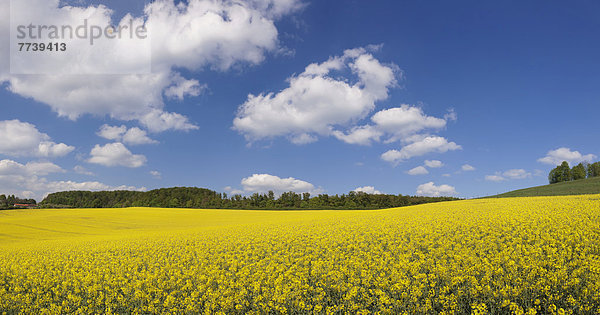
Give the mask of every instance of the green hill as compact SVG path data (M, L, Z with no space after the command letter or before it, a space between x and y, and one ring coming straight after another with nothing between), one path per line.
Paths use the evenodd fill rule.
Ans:
M528 188L509 192L497 195L486 197L489 198L521 197L544 196L580 195L587 194L600 194L600 176L592 178L566 182Z

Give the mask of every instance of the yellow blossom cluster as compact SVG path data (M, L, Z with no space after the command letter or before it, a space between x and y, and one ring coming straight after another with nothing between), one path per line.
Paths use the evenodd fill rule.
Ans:
M600 314L600 195L585 196L484 199L440 203L385 210L363 211L256 211L157 209L130 208L126 209L24 210L0 212L0 314L117 313L148 314L152 313L191 314L341 314L345 313L368 314Z

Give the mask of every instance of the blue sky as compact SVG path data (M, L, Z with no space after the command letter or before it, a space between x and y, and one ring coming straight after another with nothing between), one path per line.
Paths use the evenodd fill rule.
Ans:
M338 195L357 189L394 194L454 195L461 197L483 196L547 183L547 173L559 159L575 163L585 160L597 161L600 150L597 142L600 92L600 45L598 41L600 3L593 1L562 2L558 1L325 1L259 0L241 3L236 7L217 1L213 3L235 23L237 9L256 17L247 27L204 28L189 33L176 22L196 23L204 18L200 0L181 3L176 14L171 1L141 1L70 1L71 5L96 8L99 3L112 10L113 25L128 13L169 31L167 39L153 35L153 73L148 75L42 74L25 76L9 72L9 25L4 25L0 74L0 191L39 198L51 191L77 189L150 189L175 186L194 186L235 193L294 190ZM55 4L46 15L51 16L66 8ZM142 10L154 4L154 14ZM1 1L6 16L8 1ZM318 70L304 71L311 64ZM19 144L16 136L26 134ZM157 81L145 81L155 74ZM43 143L52 150L39 149Z

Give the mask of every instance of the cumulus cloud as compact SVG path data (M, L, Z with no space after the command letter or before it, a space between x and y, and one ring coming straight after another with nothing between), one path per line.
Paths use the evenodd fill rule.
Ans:
M85 18L93 25L113 25L117 27L128 25L131 20L134 26L145 25L150 35L151 47L142 49L126 44L116 44L109 49L86 49L91 53L44 63L39 66L50 65L56 69L64 69L70 72L33 75L10 75L7 61L10 50L3 46L0 51L0 83L5 82L11 92L49 105L58 115L74 120L87 114L127 121L137 120L150 131L157 132L168 130L189 130L198 129L196 125L183 115L165 110L165 98L182 99L189 96L198 96L206 87L196 80L184 78L176 69L199 71L208 68L220 71L226 71L238 65L255 65L261 63L267 54L280 50L275 20L301 9L302 3L296 0L257 0L253 1L197 0L176 3L172 0L160 0L149 2L141 16L126 15L119 21L113 19L113 10L103 5L62 6L58 0L23 0L14 8L15 14L46 25L80 25ZM151 73L128 72L120 74L101 74L83 77L72 73L103 72L108 65L115 71L122 69L136 69L143 60L152 55ZM0 11L8 22L9 0L1 0ZM78 51L88 43L69 42L69 50ZM8 37L8 24L4 23L0 31L4 37ZM107 59L116 61L117 65L107 64Z
M486 175L484 180L491 181L497 182L506 180L505 178L500 175Z
M343 132L338 130L333 130L333 135L338 139L346 143L351 144L365 145L369 145L373 142L378 142L384 134L384 132L373 126L369 125L363 126L357 126L350 129L348 133Z
M139 191L147 191L148 188L123 185L117 186L111 186L97 181L89 182L60 181L53 181L49 182L44 180L43 179L37 187L38 188L43 188L49 192L70 191L114 191L118 190Z
M400 150L391 150L383 154L383 159L394 163L431 152L443 153L452 150L459 150L460 146L441 137L429 135L433 131L438 131L446 127L448 121L456 120L456 114L452 109L442 118L426 115L422 108L405 104L398 107L381 110L372 115L368 124L356 124L373 112L376 103L388 98L389 90L396 86L400 71L396 65L382 63L372 55L379 47L369 47L346 50L342 56L330 57L326 62L309 64L301 74L288 77L289 86L277 93L264 93L257 95L249 95L245 103L239 106L232 128L243 135L250 142L278 137L287 137L289 141L295 144L305 144L317 141L320 136L332 136L348 144L369 145L375 142L391 143L400 142L406 146Z
M150 171L150 175L151 175L155 178L157 179L161 179L162 178L162 174L158 171L153 170L155 171Z
M381 194L383 193L375 189L375 187L371 186L365 186L363 187L359 187L354 190L356 192L362 192L368 194Z
M434 182L428 182L417 187L417 195L422 196L438 197L443 196L454 196L458 194L453 186L446 185L442 185L436 186Z
M79 190L138 190L143 191L147 188L139 188L131 186L112 186L97 182L51 181L44 177L51 174L58 174L65 173L64 169L57 165L49 162L30 162L23 164L10 160L0 160L0 192L7 194L12 194L29 198L34 198L39 201L47 194L60 191Z
M353 127L348 132L334 131L333 134L338 139L350 144L368 145L374 142L378 142L382 140L386 143L390 143L398 141L409 142L422 131L429 130L438 130L445 127L450 117L446 116L442 119L426 115L421 108L404 104L399 107L382 110L374 114L371 118L372 124Z
M588 154L584 155L577 151L572 151L568 148L562 147L555 150L550 150L545 157L538 159L538 163L539 162L552 165L558 165L565 161L569 162L571 165L580 163L585 161L590 162L597 158L597 156L593 154Z
M531 178L532 174L523 169L511 169L504 172L498 172L494 175L488 175L484 177L488 181L492 181L497 182L511 179L515 180L516 179L522 179Z
M510 169L512 170L505 171L503 174L504 177L511 179L522 179L529 178L533 175L532 174L523 169Z
M123 135L127 132L127 128L125 125L119 126L110 126L106 124L102 126L101 126L99 132L98 130L97 135L103 138L110 140L115 140L119 141L122 140Z
M28 162L27 164L23 164L10 160L6 159L4 160L0 160L0 175L20 175L24 176L39 175L44 176L53 173L61 173L65 172L62 168L55 164L48 162Z
M84 167L80 165L77 165L72 169L78 174L90 176L94 176L95 175L93 172L89 171Z
M372 118L372 120L380 130L385 131L392 136L385 142L392 142L404 139L416 134L426 129L440 129L446 126L446 120L426 115L421 108L409 106L405 104L400 107L383 110L375 114Z
M69 180L67 181L49 181L48 179L41 177L36 177L26 178L18 176L8 179L8 182L12 182L14 186L11 187L9 191L11 191L16 194L27 191L31 192L32 196L39 201L49 194L51 193L65 191L108 191L121 190L142 191L146 191L148 188L123 185L119 186L112 186L96 181L77 182Z
M101 137L106 139L124 143L127 144L132 145L151 144L158 143L158 142L148 137L147 132L139 128L135 127L128 129L125 125L119 126L111 126L104 124L106 125L101 126L97 134Z
M429 174L429 171L423 166L419 166L412 169L407 172L410 175L414 175L412 176L419 175L424 175Z
M476 170L475 167L472 166L468 164L464 164L463 166L462 164L461 170L464 171L474 171Z
M17 157L24 156L47 157L59 157L67 155L76 148L62 143L54 143L47 134L41 132L32 124L15 120L7 120L5 121L0 121L0 154Z
M191 80L184 79L181 75L177 74L173 80L173 84L166 89L164 93L168 98L172 98L182 100L187 96L198 96L209 87L205 84L201 84L198 80L193 79Z
M248 2L250 2L260 11L264 13L265 16L271 19L277 19L292 12L298 11L306 7L306 4L300 1L296 0L252 0Z
M148 112L139 118L140 123L146 127L153 132L161 132L172 129L175 130L195 130L199 128L195 125L189 122L188 118L180 114L176 113L170 113L155 109Z
M231 195L241 195L245 193L243 190L236 189L230 186L226 186L224 189L225 192Z
M425 160L424 162L425 166L429 167L430 168L440 168L444 166L443 162L442 162L438 160Z
M416 175L425 175L430 173L426 167L433 168L440 168L444 165L442 161L436 160L425 160L424 162L424 166L419 166L412 169L407 172L407 174L415 176ZM393 158L393 156L391 157L388 156L388 158Z
M250 192L265 193L271 190L278 194L285 192L292 191L298 193L308 192L313 193L317 193L321 190L314 187L314 185L308 182L293 178L294 177L285 178L281 178L277 176L266 174L253 174L252 176L242 179L241 183L245 192Z
M117 166L122 166L132 168L137 168L143 166L147 160L144 155L139 155L133 154L121 143L117 142L104 145L104 146L97 145L90 151L91 158L87 160L90 163L98 164L110 167Z
M407 160L413 157L420 156L433 152L442 153L462 149L462 147L454 142L449 142L446 138L438 136L427 136L422 139L405 146L400 150L390 150L382 154L381 157L384 161L395 163Z
M288 78L289 86L280 92L255 95L249 95L245 103L240 106L232 127L245 136L248 141L253 141L280 136L285 136L295 143L305 143L316 140L317 135L325 136L334 135L344 139L343 135L333 131L336 126L342 126L363 118L374 109L376 102L387 98L389 89L396 84L396 66L383 64L371 54L372 48L358 48L345 51L342 56L333 57L322 63L312 63L300 74ZM359 141L360 135L352 135L346 141ZM368 130L355 130L355 132L368 134L362 137L370 137Z

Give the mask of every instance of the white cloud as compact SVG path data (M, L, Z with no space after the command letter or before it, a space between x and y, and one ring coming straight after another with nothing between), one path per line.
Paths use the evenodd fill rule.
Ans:
M201 85L199 81L194 79L190 80L185 79L181 75L177 74L173 80L173 84L166 89L164 93L168 98L172 98L182 100L187 96L198 96L209 87L205 84Z
M12 194L29 198L34 198L39 201L50 193L62 191L83 190L99 191L104 190L132 190L143 191L148 190L144 187L139 188L132 186L111 186L97 181L89 182L59 181L50 181L46 178L35 175L4 175L0 174L0 192L8 194Z
M56 144L56 143L49 141L43 141L38 146L38 155L42 157L59 157L67 155L75 149L73 146L69 146L63 143Z
M106 124L102 126L101 126L99 131L97 132L98 136L110 140L114 140L118 141L122 140L123 135L127 132L127 128L125 125L119 126L110 126Z
M144 187L139 188L134 186L120 185L122 186L111 186L97 181L89 182L60 181L46 182L42 181L39 187L42 187L51 192L68 191L82 190L85 191L112 191L119 190L142 191L148 190Z
M172 129L175 130L195 130L200 128L195 125L190 123L188 118L182 115L177 113L172 113L166 112L159 110L155 109L148 112L139 118L140 123L146 127L153 132L161 132Z
M522 179L529 178L533 175L523 169L510 169L512 170L505 171L503 174L504 177L511 179Z
M538 163L539 162L552 165L558 165L565 161L569 162L571 165L586 161L591 162L598 157L593 154L584 155L577 151L571 151L569 148L563 147L560 148L555 150L550 150L545 157L538 159Z
M442 162L438 160L425 160L424 165L430 168L440 168L444 166L443 162Z
M158 171L150 171L150 175L151 175L155 178L160 179L162 178L162 174Z
M47 134L39 132L34 125L16 120L7 120L5 121L0 121L0 153L9 156L59 157L64 156L74 150L74 147L61 143L52 142L50 137Z
M142 16L125 15L121 21L112 20L114 11L104 5L75 7L71 6L61 6L58 0L22 0L27 2L17 8L28 8L14 14L28 16L33 21L47 25L79 25L84 18L95 25L127 25L131 19L136 26L145 23L151 37L152 48L140 49L126 45L117 45L110 52L119 65L111 65L114 69L134 67L151 54L152 58L152 74L127 74L86 76L82 81L81 76L68 74L26 75L10 75L7 61L9 52L5 44L0 50L0 83L8 81L8 89L14 93L47 104L59 115L74 120L87 114L127 121L136 120L152 131L158 132L170 129L181 130L198 129L188 118L180 114L166 111L164 98L182 99L187 96L198 96L206 87L196 80L183 78L175 69L198 71L210 68L223 72L239 65L255 65L264 61L266 53L275 53L280 49L275 21L302 8L302 3L296 0L257 0L253 1L197 0L176 3L171 0L158 0L147 3ZM97 70L101 71L107 64L101 49L95 49L95 54L78 56L79 63L67 58L50 64L58 69L67 69L75 73ZM8 21L9 0L1 0L0 11ZM0 31L1 35L8 39L8 24L6 21ZM82 48L73 43L70 48Z
M136 127L133 127L128 130L123 136L123 142L127 144L133 145L146 144L151 144L158 143L158 142L148 137L146 131L140 129Z
M385 143L390 143L398 141L406 142L410 142L414 141L415 137L423 137L418 134L428 129L437 130L444 128L451 117L447 115L442 119L426 115L421 108L404 104L400 107L392 108L380 111L374 114L371 119L373 124L353 127L348 132L334 131L333 134L338 139L350 144L368 145L374 142L379 142L383 137Z
M280 92L256 95L249 95L245 103L240 106L233 124L234 129L243 134L248 141L253 141L280 136L286 136L293 140L297 138L315 140L317 135L327 136L332 134L344 139L342 134L332 132L335 126L344 125L363 118L375 108L375 102L388 98L388 90L396 84L396 66L381 64L365 47L345 51L342 56L331 57L328 61L318 64L310 64L301 74L288 78L289 86ZM359 136L351 136L347 141L361 141ZM342 76L343 72L350 70L353 76Z
M461 168L462 170L463 171L474 171L476 170L475 167L472 166L468 164L464 164L464 166L463 164Z
M28 162L24 164L5 159L0 161L0 192L6 194L12 194L23 197L30 198L34 198L39 201L48 194L59 191L78 190L136 190L145 191L146 187L139 188L131 186L112 186L97 182L52 181L44 177L51 174L61 174L66 172L62 167L50 162ZM74 170L78 170L77 166Z
M125 125L119 126L110 126L106 124L102 126L97 134L101 137L106 139L125 143L130 145L153 144L158 142L148 137L146 131L142 130L139 128L135 127L128 129Z
M86 76L86 81L77 76L61 76L31 75L24 77L13 77L10 82L9 90L25 97L30 97L40 102L50 105L53 110L61 116L74 120L85 114L90 114L98 116L108 116L112 118L126 121L137 120L148 129L154 131L164 131L169 129L180 130L193 130L199 128L190 122L188 118L180 114L165 112L161 96L162 85L168 84L168 80L158 72L150 75L107 76L100 75Z
M497 182L506 180L505 178L500 175L486 175L484 180L491 181Z
M292 191L298 193L306 192L317 193L321 190L316 189L314 185L308 182L297 179L291 177L287 178L281 178L277 176L266 174L255 174L242 180L241 183L245 192L252 192L265 193L271 190L279 194L285 192Z
M371 186L365 186L363 187L359 187L354 190L356 192L362 192L368 194L383 194L383 193L375 189L375 187Z
M28 162L25 166L25 168L30 174L35 175L40 175L42 176L47 175L53 173L62 173L66 171L57 165L50 162Z
M90 163L98 164L111 167L114 166L121 166L135 168L143 166L147 160L145 156L132 154L122 143L117 142L104 145L104 146L97 145L90 151L91 158L87 161Z
M391 134L391 138L385 142L393 142L416 134L426 129L440 129L446 127L446 120L426 115L421 108L409 106L405 104L398 108L393 108L381 111L377 113L372 117L372 121L377 125L379 129Z
M460 150L462 147L453 142L448 142L447 138L436 136L429 136L405 146L400 150L390 150L381 155L381 158L385 161L396 163L407 160L413 157L420 156L433 152L442 153L449 151Z
M226 186L224 189L226 193L230 194L231 195L243 195L245 192L242 190L237 189L233 188L230 186Z
M292 12L298 11L306 7L306 4L301 1L295 0L252 0L248 2L250 2L261 12L268 18L273 19L277 19Z
M531 178L532 174L523 169L513 169L503 172L498 172L494 175L489 175L485 176L485 180L497 182L512 179L522 179Z
M422 175L429 174L429 172L426 168L422 166L419 166L412 169L407 172L410 175L414 175L412 176L418 175Z
M44 176L53 173L61 173L65 172L62 168L55 164L48 162L28 162L27 164L23 164L10 160L4 159L6 160L0 160L0 175L20 175L24 176L39 175Z
M428 131L435 131L445 128L448 120L456 120L456 115L452 109L442 118L427 116L421 108L404 104L399 107L382 110L372 115L370 124L360 125L355 124L374 110L376 102L387 99L390 88L396 86L399 69L395 64L385 65L371 55L378 47L347 49L342 56L331 57L326 62L309 64L303 72L288 79L289 86L280 92L255 95L249 95L245 103L239 106L232 128L244 136L250 142L277 137L287 137L293 144L305 144L317 141L319 136L332 136L348 144L369 145L376 142L390 143L400 141L406 146L400 150L390 150L382 155L383 159L394 163L431 152L443 153L452 150L459 150L460 146L441 137L427 134Z
M318 138L314 136L304 133L301 134L292 136L291 135L290 140L291 142L297 145L301 145L315 142L319 139Z
M80 165L77 165L72 169L78 174L90 176L95 176L95 174L94 173L89 171L84 167Z
M0 192L30 198L34 198L39 201L49 193L60 191L77 190L147 190L144 188L138 188L131 186L111 186L98 182L51 181L43 176L53 174L58 174L65 173L64 169L57 165L49 162L30 162L23 164L10 160L0 160Z
M333 131L333 136L340 140L349 144L370 145L372 141L379 142L384 133L375 127L368 125L363 126L357 126L350 129L348 133L343 132L338 130Z
M447 121L457 121L458 117L454 109L452 108L450 109L449 109L448 113L444 115L444 119Z
M458 194L453 186L445 185L436 186L433 182L429 182L418 186L417 191L417 195L422 196L438 197L443 196L454 196Z

